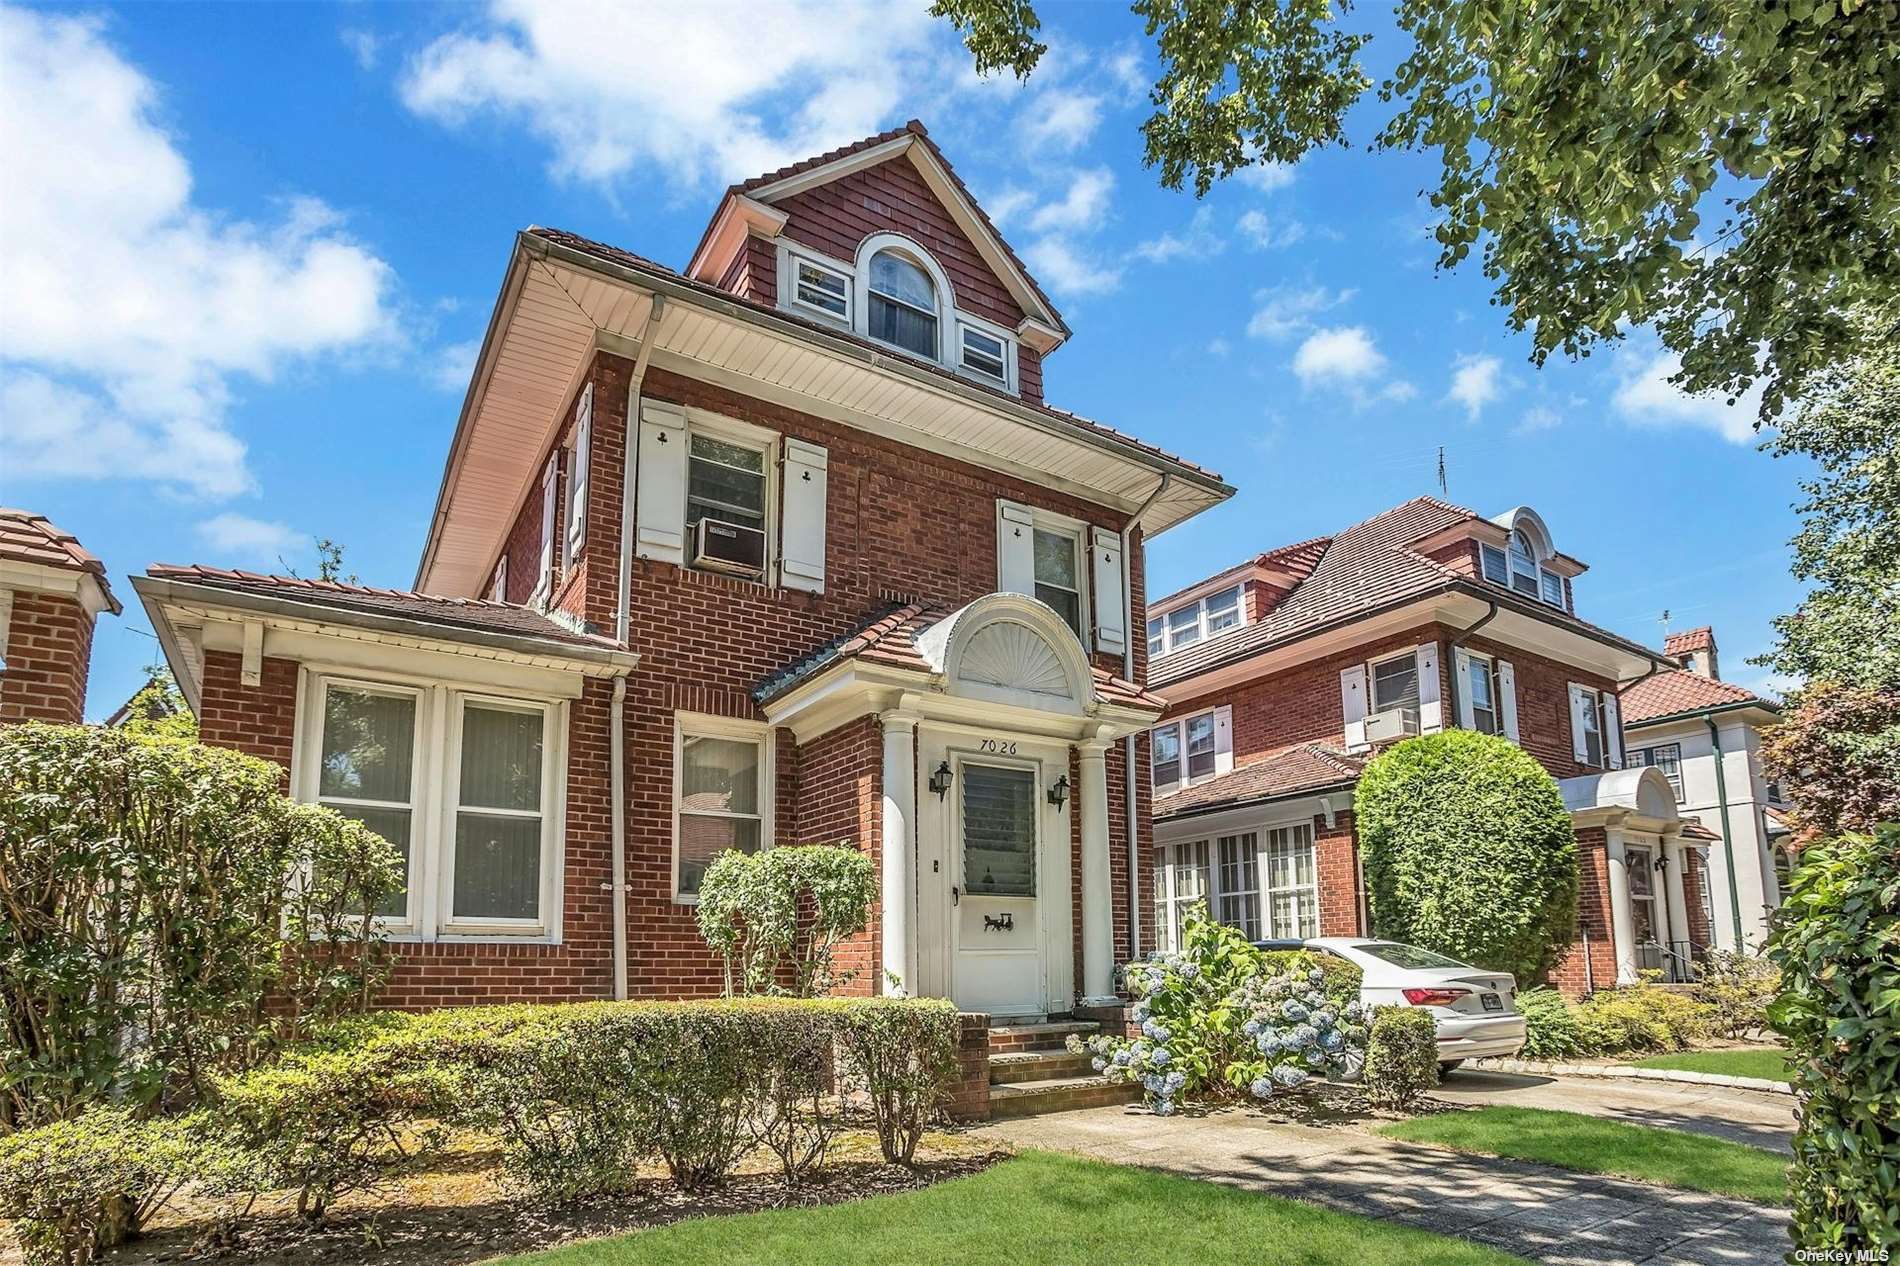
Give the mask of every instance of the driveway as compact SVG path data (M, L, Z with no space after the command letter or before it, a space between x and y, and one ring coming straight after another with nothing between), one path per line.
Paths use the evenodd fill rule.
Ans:
M1563 1078L1462 1069L1448 1076L1432 1094L1434 1098L1469 1105L1495 1104L1563 1110L1703 1134L1791 1154L1795 1099L1787 1096L1716 1086L1633 1079Z
M991 1123L974 1131L1022 1147L1037 1147L1163 1170L1406 1224L1483 1243L1553 1266L1748 1266L1779 1261L1788 1244L1785 1212L1724 1198L1398 1142L1345 1129L1272 1121L1239 1109L1161 1119L1133 1107L1106 1107Z

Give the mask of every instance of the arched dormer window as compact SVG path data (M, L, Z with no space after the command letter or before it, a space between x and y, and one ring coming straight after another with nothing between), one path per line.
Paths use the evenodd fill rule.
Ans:
M939 359L939 296L931 276L919 263L893 249L883 249L872 256L869 267L867 316L869 336L933 360Z
M1508 531L1505 549L1486 543L1481 549L1484 576L1489 581L1505 586L1559 608L1567 606L1565 588L1561 574L1550 565L1556 556L1547 530L1538 516L1525 506L1491 520Z
M1539 593L1539 557L1536 547L1525 530L1520 526L1511 532L1509 540L1509 556L1512 587L1533 596Z

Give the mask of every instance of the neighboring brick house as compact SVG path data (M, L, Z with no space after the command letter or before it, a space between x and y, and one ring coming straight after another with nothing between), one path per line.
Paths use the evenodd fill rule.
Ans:
M0 725L34 720L78 725L83 720L91 646L96 621L101 611L119 615L121 608L109 585L103 564L45 516L21 509L0 508Z
M845 952L855 991L950 996L966 1009L1013 1017L1063 1013L1113 996L1115 966L1142 948L1149 849L1145 734L1163 705L1142 690L1145 541L1232 494L1215 474L1042 401L1042 360L1070 336L1061 318L916 123L727 190L685 273L556 229L519 233L453 441L413 592L187 567L155 566L135 583L206 738L286 765L294 793L363 817L408 852L409 892L386 916L401 953L388 997L398 1005L714 993L722 978L693 921L703 869L720 849L839 842L874 859L881 892L870 930Z
M1623 767L1618 690L1667 663L1654 653L1576 617L1572 584L1586 566L1556 549L1544 520L1526 506L1492 518L1430 498L1418 498L1330 536L1263 553L1149 605L1150 686L1169 700L1169 711L1151 737L1157 849L1155 921L1169 944L1185 909L1197 901L1256 936L1359 935L1368 927L1353 815L1353 789L1368 757L1403 737L1459 726L1507 736L1558 778L1580 845L1581 886L1578 936L1553 975L1558 984L1574 992L1632 980L1655 961L1698 893L1683 864L1695 854L1661 773Z
M1699 943L1726 949L1759 950L1767 937L1769 916L1780 904L1788 856L1782 845L1790 834L1783 815L1780 789L1764 776L1761 757L1762 733L1780 719L1779 706L1742 687L1721 680L1713 629L1703 627L1667 636L1664 651L1685 668L1658 673L1625 688L1621 698L1629 763L1653 765L1664 771L1684 818L1698 823L1708 839L1702 850L1709 881L1689 911L1689 924L1708 926Z

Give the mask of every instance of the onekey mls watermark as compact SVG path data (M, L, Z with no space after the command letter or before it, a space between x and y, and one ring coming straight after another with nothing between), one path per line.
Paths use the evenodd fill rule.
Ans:
M1890 1250L1883 1248L1848 1249L1844 1248L1797 1248L1793 1254L1793 1260L1798 1263L1853 1264L1868 1263L1888 1263L1890 1259Z

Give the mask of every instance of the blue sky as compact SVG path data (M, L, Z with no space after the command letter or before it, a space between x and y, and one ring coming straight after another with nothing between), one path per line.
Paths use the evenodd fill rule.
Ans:
M120 578L157 560L314 571L313 537L336 538L364 583L410 584L466 378L516 231L531 222L565 227L682 266L725 183L919 116L1062 308L1076 335L1047 365L1048 398L1216 468L1241 490L1231 503L1156 540L1149 589L1159 594L1263 548L1334 530L1436 486L1436 451L1444 447L1451 499L1491 514L1523 502L1540 510L1563 549L1592 565L1577 587L1580 614L1655 645L1664 607L1676 628L1713 623L1729 677L1757 685L1771 617L1799 598L1785 568L1799 467L1756 452L1749 406L1683 398L1661 381L1669 366L1644 336L1580 362L1530 366L1528 340L1508 335L1477 267L1434 273L1429 156L1336 150L1230 182L1202 201L1164 191L1141 163L1140 123L1154 66L1137 20L1119 5L1040 5L1051 51L1030 84L977 80L950 34L913 7L805 5L588 6L517 3L0 8L0 370L0 502L37 508L80 536ZM134 602L97 637L89 714L110 712L158 653ZM1374 82L1404 49L1370 6ZM1385 116L1374 99L1352 121L1362 143Z

